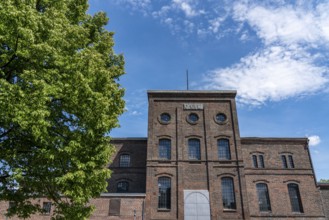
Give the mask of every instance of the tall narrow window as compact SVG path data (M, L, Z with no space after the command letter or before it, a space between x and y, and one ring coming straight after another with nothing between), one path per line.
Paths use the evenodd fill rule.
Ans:
M167 177L160 177L158 180L159 195L158 196L158 208L161 209L170 209L171 207L171 179Z
M252 155L253 164L254 168L258 168L257 156L256 155Z
M286 156L285 155L281 155L281 157L283 168L288 168Z
M189 139L188 142L189 158L190 159L199 160L201 159L200 152L200 141L197 139Z
M235 197L234 190L233 179L229 177L225 177L221 179L222 195L223 205L224 209L236 209Z
M290 196L291 207L293 212L298 212L303 213L303 209L300 195L299 188L297 184L291 183L292 184L288 184L289 198Z
M229 145L229 140L225 139L220 139L217 141L218 151L218 155L219 159L225 159L229 160L231 159Z
M118 181L117 188L117 192L119 193L128 192L129 190L129 183L126 181L120 181L119 183Z
M122 167L130 167L130 155L126 154L122 154L121 156L120 154L120 159L119 166Z
M262 155L260 155L258 156L259 160L259 166L260 168L264 168L265 167L264 160L264 156Z
M269 196L267 184L263 183L260 183L256 184L256 185L258 197L259 207L260 211L271 211L270 199Z
M295 168L294 163L292 155L288 155L288 159L290 168L294 168L294 166Z
M159 159L165 159L170 160L171 158L171 140L169 139L160 139L159 142Z

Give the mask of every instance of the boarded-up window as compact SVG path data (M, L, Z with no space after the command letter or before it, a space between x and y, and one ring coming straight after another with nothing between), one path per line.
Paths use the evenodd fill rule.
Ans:
M121 199L110 199L109 210L109 215L116 215L116 216L120 215L120 211Z

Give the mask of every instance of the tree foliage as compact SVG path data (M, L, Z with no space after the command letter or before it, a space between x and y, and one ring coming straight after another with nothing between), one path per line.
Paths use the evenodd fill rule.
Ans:
M106 167L113 149L106 134L114 127L118 125L117 117L123 112L124 102L122 98L124 92L118 83L118 79L124 72L124 61L122 55L116 55L113 50L113 34L103 29L109 20L102 11L92 16L87 14L88 5L87 0L0 0L0 200L10 201L15 205L8 209L8 216L16 215L25 218L34 213L41 212L43 208L33 202L40 197L48 197L56 208L54 218L59 219L86 219L94 208L88 204L89 199L97 196L106 189L106 179L110 177L110 172Z
M329 179L320 179L320 181L318 182L323 183L329 183Z

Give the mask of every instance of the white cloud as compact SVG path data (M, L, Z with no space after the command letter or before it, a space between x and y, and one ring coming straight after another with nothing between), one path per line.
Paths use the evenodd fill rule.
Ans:
M321 67L314 66L312 57L301 49L295 48L288 49L280 46L272 46L261 51L243 58L239 63L227 68L214 70L206 76L205 80L207 84L204 88L209 89L237 89L239 95L238 100L243 103L257 105L264 103L268 100L277 101L287 98L303 94L307 94L318 91L326 85L329 80L325 74L326 69Z
M256 5L248 5L239 3L234 6L233 15L235 19L241 22L246 22L256 31L260 38L264 40L266 44L270 44L274 42L278 42L286 44L304 43L317 44L321 41L328 45L329 37L329 3L320 4L314 10L310 10L307 8L289 5L284 7L267 7Z
M180 9L184 12L187 17L192 17L197 15L198 14L193 8L189 2L188 0L173 0L173 2L174 6Z
M308 137L309 141L309 146L314 146L318 145L321 141L320 137L316 135L313 135Z

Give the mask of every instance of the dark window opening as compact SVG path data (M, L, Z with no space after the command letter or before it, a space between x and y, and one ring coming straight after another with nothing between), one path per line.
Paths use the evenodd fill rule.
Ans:
M254 168L258 168L257 156L256 155L252 155L253 164Z
M171 158L171 140L167 139L160 139L159 142L159 158L162 159L166 159L170 160Z
M302 201L301 200L299 189L298 185L291 183L293 184L288 184L289 198L290 196L291 207L293 212L298 212L303 213Z
M222 194L223 206L224 209L236 209L235 197L234 190L233 179L229 177L225 177L221 179Z
M259 167L261 168L265 168L264 159L263 155L259 155L258 158L259 156Z
M218 151L218 155L219 159L225 159L229 160L231 159L230 152L229 144L229 140L225 139L220 139L217 141Z
M170 209L171 207L171 179L167 177L160 177L158 180L158 187L159 191L158 200L158 208L161 209Z
M117 187L117 191L118 193L127 192L129 191L129 183L126 181L120 181L122 182L118 182Z
M256 185L258 197L259 207L260 211L271 211L271 207L269 195L267 184L261 183L260 183L256 184Z
M43 202L43 213L48 214L50 214L51 210L51 207L52 203L50 202Z
M188 143L189 159L198 160L202 159L201 158L200 151L200 141L197 139L190 139L189 138Z
M120 154L120 159L119 166L122 167L130 167L130 155L126 154L122 154L121 156Z
M290 155L288 155L288 159L290 168L294 168L295 167L293 159L294 158Z
M283 168L288 168L286 156L285 155L281 155L281 157Z

